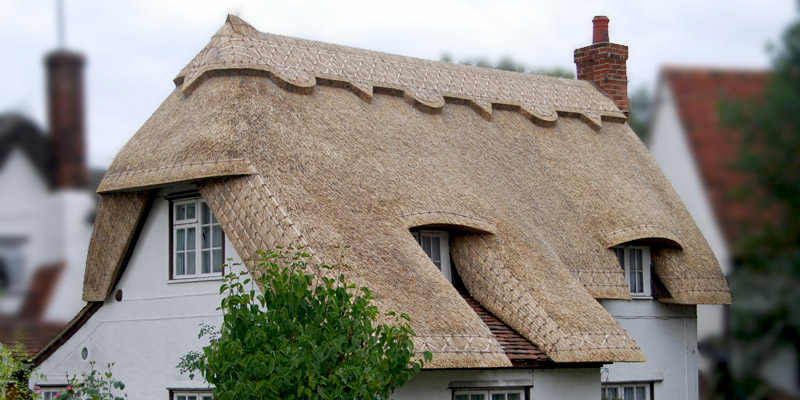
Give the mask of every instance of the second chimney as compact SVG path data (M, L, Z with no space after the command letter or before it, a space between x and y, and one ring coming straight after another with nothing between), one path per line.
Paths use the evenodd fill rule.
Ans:
M596 16L593 20L593 41L592 45L575 50L574 59L577 69L577 79L591 81L598 85L627 117L629 110L626 63L628 56L628 47L623 45L610 43L608 29L609 19L604 16Z
M84 59L80 54L64 51L57 51L48 55L45 61L47 69L47 92L48 98L52 186L54 190L63 189L82 189L87 187L88 181L88 172L86 164L84 129L83 74Z

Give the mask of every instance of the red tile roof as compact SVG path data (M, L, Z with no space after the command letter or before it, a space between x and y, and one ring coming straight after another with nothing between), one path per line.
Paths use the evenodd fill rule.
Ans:
M63 262L57 263L40 267L35 271L28 289L25 300L18 316L20 319L33 321L42 319L56 289L61 273L65 266Z
M553 363L551 359L534 344L504 323L496 317L479 303L467 294L462 292L461 294L468 304L481 319L489 328L514 366L541 366L546 364Z
M17 318L0 318L0 343L11 348L15 348L19 344L22 350L28 355L33 356L43 349L46 345L58 335L67 324L66 322L51 322L22 320Z
M679 114L714 213L727 242L731 244L736 243L747 224L759 218L757 206L751 201L731 201L731 194L742 187L748 180L746 175L733 169L730 164L737 158L741 141L741 132L721 126L718 113L721 102L732 100L757 98L762 96L770 75L767 71L721 69L680 68L669 68L663 70L662 75L672 91Z

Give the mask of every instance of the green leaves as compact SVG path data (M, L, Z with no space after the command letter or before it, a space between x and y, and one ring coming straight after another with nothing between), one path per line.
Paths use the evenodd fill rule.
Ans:
M178 366L182 373L197 371L213 386L216 400L238 399L388 399L391 393L422 368L423 363L431 359L431 354L426 352L420 360L415 360L412 339L415 335L405 314L386 313L394 322L390 324L376 324L379 310L369 302L374 298L369 289L348 284L342 272L335 278L327 277L315 278L307 264L310 255L299 249L278 249L258 252L250 278L244 273L226 275L220 291L226 295L221 302L223 321L218 334L203 351L186 354ZM336 270L338 266L321 265L313 267L320 271ZM206 328L201 335L210 333ZM254 284L262 289L256 290Z

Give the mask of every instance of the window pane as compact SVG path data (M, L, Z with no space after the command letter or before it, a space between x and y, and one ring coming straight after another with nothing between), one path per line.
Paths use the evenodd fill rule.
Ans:
M186 219L185 212L185 205L178 205L176 208L177 213L176 220L181 220Z
M644 272L640 271L636 273L637 277L637 293L644 293L643 273Z
M607 391L607 398L610 399L616 399L618 396L618 392L617 388L608 388Z
M220 226L219 225L215 225L212 229L213 240L212 241L212 246L216 248L222 246L222 231Z
M204 202L203 201L201 208L202 206L201 213L201 223L204 224L209 224L209 219L210 211L206 203Z
M186 400L186 396L182 395L178 395L177 398L177 400Z
M211 256L210 251L206 250L201 252L201 272L204 273L210 273L211 271Z
M519 393L508 393L506 399L509 400L521 400L521 394Z
M617 256L620 267L624 270L625 268L625 253L624 249L621 248L617 248L616 251Z
M195 219L196 217L195 203L190 203L186 204L186 219Z
M484 394L473 394L470 396L470 400L485 400L485 398Z
M431 238L426 236L422 236L421 239L422 248L425 253L430 257L431 253Z
M176 232L176 246L177 244L176 250L180 251L185 249L185 230L183 229L178 229Z
M635 400L633 387L629 386L623 388L623 400Z
M221 265L224 263L221 249L217 249L219 250L213 250L212 267L212 271L216 273L217 272L221 272Z
M457 394L454 396L454 400L469 400L468 395L464 394Z
M186 273L192 275L196 273L195 270L195 255L196 253L192 251L193 252L187 252L186 255Z
M506 400L506 395L503 393L495 393L491 394L491 400Z
M437 261L441 259L440 254L440 238L438 237L432 237L430 238L431 242L431 255L430 255L432 260Z
M184 275L185 273L185 266L184 253L177 253L176 256L176 275Z
M645 387L643 386L638 386L634 389L636 389L636 400L646 400Z
M601 400L605 400L607 398L606 394L606 390L605 388L601 388Z
M204 400L212 400L212 396L210 395L203 395L202 398Z
M196 245L196 237L195 228L187 228L186 231L187 231L186 236L186 249L189 250L194 250Z
M186 396L187 398L187 400L197 400L197 396L195 395L190 395Z
M201 249L206 249L210 248L210 228L211 227L205 226L201 228Z

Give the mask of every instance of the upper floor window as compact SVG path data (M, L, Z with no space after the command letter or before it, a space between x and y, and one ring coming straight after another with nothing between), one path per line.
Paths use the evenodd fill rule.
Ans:
M429 230L413 230L411 233L434 264L443 274L448 281L452 282L452 278L450 262L449 239L449 233L445 231Z
M650 249L646 246L639 246L622 245L612 248L615 250L619 264L623 270L630 289L631 294L634 296L646 297L651 295L650 271L651 265Z
M171 276L176 279L219 275L223 272L221 267L224 262L224 234L218 222L205 202L197 197L192 199L175 201L172 204L172 225Z
M14 238L4 238L0 237L0 295L20 293L24 291L23 284L23 278L25 266L24 259L21 249L21 245L24 239Z

